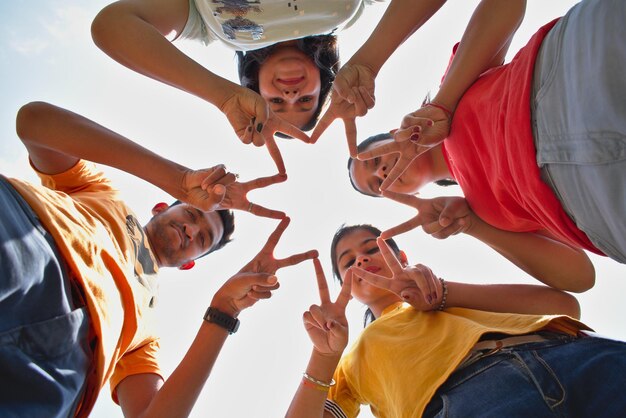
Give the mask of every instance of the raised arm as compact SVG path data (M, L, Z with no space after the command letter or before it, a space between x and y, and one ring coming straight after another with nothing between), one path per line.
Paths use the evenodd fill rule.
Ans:
M508 284L482 285L445 281L437 278L431 269L423 265L407 266L402 265L383 238L378 238L377 243L392 273L392 277L385 277L354 266L352 268L353 274L375 286L383 288L395 293L418 310L428 311L450 307L460 307L495 312L503 312L523 314L559 314L579 318L580 310L577 300L572 296L562 291L545 286Z
M409 220L384 232L381 236L388 238L421 226L424 231L436 238L443 239L462 232L480 240L494 249L527 273L543 283L558 289L575 292L582 292L591 288L595 281L595 270L590 260L583 250L571 247L541 233L505 231L491 226L478 217L469 207L464 199L459 197L442 197L431 199L423 199L413 196L386 191L383 195L399 202L413 207L418 210L418 214Z
M240 140L246 144L253 143L258 146L268 143L270 154L274 160L280 173L285 173L282 159L273 139L273 133L279 131L308 142L308 136L293 126L274 117L264 99L254 91L231 82L213 73L183 53L168 40L168 36L174 38L180 34L186 24L189 12L189 0L120 0L104 8L96 17L92 25L92 36L96 45L116 61L133 70L197 96L218 107L227 117Z

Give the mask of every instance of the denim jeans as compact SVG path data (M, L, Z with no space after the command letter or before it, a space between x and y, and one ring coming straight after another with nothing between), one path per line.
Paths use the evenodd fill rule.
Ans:
M88 343L89 333L89 318L85 307L72 294L72 286L67 274L65 265L50 234L42 227L31 208L4 178L0 176L0 266L0 417L6 418L21 417L73 417L83 391L85 381L92 359L92 353Z
M476 417L495 418L539 418L556 417L579 418L622 418L626 417L626 343L595 337L574 338L565 336L561 339L526 344L504 349L494 354L485 356L468 366L453 373L439 389L429 403L423 416L431 418L455 417L472 418Z

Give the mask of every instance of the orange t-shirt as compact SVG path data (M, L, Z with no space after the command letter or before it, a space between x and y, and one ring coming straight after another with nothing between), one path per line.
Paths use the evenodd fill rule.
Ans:
M140 373L161 373L157 360L158 343L153 320L157 265L142 227L133 213L119 198L118 193L95 164L82 160L64 173L49 175L37 172L43 185L34 185L18 179L8 179L13 186L34 210L43 226L50 232L69 269L69 273L83 289L90 318L91 331L97 340L94 355L93 370L88 379L86 392L77 416L87 416L92 408L99 392L106 382L110 380L113 393L117 384L127 376Z

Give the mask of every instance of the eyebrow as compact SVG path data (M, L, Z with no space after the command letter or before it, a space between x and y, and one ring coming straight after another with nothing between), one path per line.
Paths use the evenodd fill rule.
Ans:
M358 245L362 247L364 245L372 241L376 241L376 238L368 238L364 240ZM341 258L345 256L351 249L347 249L341 253L337 259L337 261L341 260Z

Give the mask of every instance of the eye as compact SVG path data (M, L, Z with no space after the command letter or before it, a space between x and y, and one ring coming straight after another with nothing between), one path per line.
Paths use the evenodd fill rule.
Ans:
M201 233L200 235L200 239L202 248L206 247L205 246L206 239L204 233Z
M312 96L304 96L299 99L299 102L305 103L310 102L314 99L313 98Z
M348 260L347 261L344 265L344 269L348 269L349 268L354 264L355 260L356 259L352 258Z
M186 212L189 218L193 221L195 221L196 217L195 213L192 211L188 209L186 209Z
M271 98L268 100L272 103L276 104L280 104L284 102L283 99L276 97L275 98Z
M375 157L374 160L374 166L377 167L380 163L381 160L380 157Z
M380 250L377 246L375 247L374 247L366 252L366 253L370 255L375 254L380 252Z

